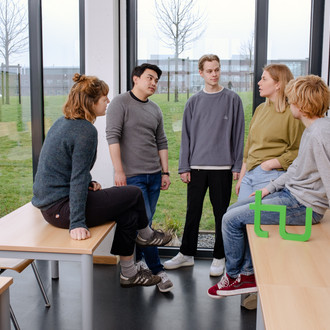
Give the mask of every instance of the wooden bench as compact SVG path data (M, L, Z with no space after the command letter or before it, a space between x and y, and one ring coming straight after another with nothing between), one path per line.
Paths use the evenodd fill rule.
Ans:
M9 290L9 286L13 283L13 279L10 277L4 277L0 276L0 329L3 330L10 330L10 307Z
M90 228L91 238L79 241L71 239L68 230L57 228L47 223L43 218L41 212L30 203L28 203L0 219L0 257L10 258L29 259L78 261L81 262L82 323L81 328L91 330L93 329L93 253L98 246L114 226L116 222L112 222L96 227Z
M279 232L279 226L271 225L261 226L263 230L269 231L269 238L261 238L255 234L253 225L247 225L247 230L258 290L257 329L277 330L286 329L308 330L313 329L329 329L330 321L330 309L329 305L330 295L330 210L328 210L320 224L313 225L310 239L306 242L289 241L281 238ZM287 226L287 232L299 234L304 233L304 226Z

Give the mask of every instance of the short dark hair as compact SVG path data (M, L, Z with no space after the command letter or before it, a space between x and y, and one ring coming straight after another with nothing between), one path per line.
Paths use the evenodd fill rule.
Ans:
M155 71L157 74L159 80L162 74L162 70L156 65L147 63L144 63L140 65L135 67L132 72L131 79L132 79L132 83L133 87L134 85L133 77L135 76L139 77L143 74L146 69L149 69Z

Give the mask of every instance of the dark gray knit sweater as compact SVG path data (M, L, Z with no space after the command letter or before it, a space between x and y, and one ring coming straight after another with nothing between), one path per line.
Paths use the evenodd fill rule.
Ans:
M45 210L49 208L65 197L69 197L70 201L70 230L79 227L87 228L85 222L85 209L89 184L91 180L90 170L94 164L96 158L97 142L97 131L93 124L86 120L71 120L60 117L53 125L50 129L44 142L39 159L38 167L33 188L33 193L32 204L40 209Z

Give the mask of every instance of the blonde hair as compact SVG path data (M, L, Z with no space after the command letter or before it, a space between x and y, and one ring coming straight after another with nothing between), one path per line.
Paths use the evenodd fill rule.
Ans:
M290 81L285 90L286 95L290 104L297 106L304 115L309 118L318 117L323 117L326 111L328 110L330 101L330 92L329 88L325 83L319 76L313 75L308 75L306 76L302 76Z
M274 102L275 108L277 112L284 112L288 104L284 91L286 86L288 82L294 78L293 75L290 70L286 65L282 64L272 64L265 66L263 70L268 72L273 80L277 83L279 83L279 90L277 91L277 95L275 100ZM269 99L267 97L266 103L269 103Z
M107 96L109 89L108 85L103 81L94 76L79 75L79 73L75 73L72 79L75 83L72 87L69 94L68 99L63 108L63 112L66 119L85 119L93 123L95 122L96 116L93 110L93 106L97 103L102 96Z
M198 62L198 67L200 71L203 71L204 65L205 62L207 61L211 62L215 60L216 61L219 63L219 66L221 66L220 63L220 60L218 56L213 54L206 54L201 57Z

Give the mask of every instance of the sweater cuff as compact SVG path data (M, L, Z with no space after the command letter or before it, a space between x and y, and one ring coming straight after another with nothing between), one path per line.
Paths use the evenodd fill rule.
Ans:
M273 182L271 182L265 187L270 193L274 193L276 190L275 186L271 183Z

